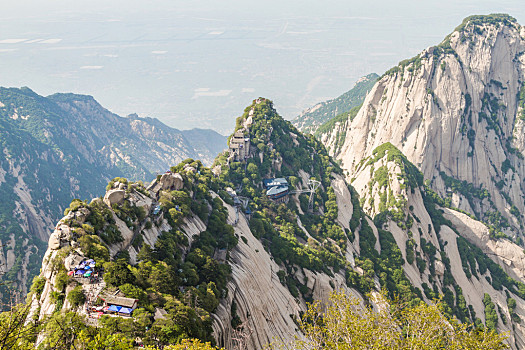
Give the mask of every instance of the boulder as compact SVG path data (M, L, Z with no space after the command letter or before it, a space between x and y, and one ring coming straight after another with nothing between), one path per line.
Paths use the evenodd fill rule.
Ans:
M125 192L124 190L114 189L116 190L111 190L106 193L104 197L104 202L110 207L114 204L118 204L124 200L125 196Z
M178 173L174 174L168 173L162 175L160 179L161 187L163 190L167 190L172 189L178 190L182 189L184 184L182 176Z
M86 258L82 256L77 254L71 254L65 258L64 263L66 270L70 270L72 269L79 264Z
M168 173L161 175L160 181L161 185L161 189L165 190L169 189L173 186L174 180L172 174Z
M184 182L182 176L178 173L177 173L173 175L174 181L174 189L176 190L180 190L183 188L184 184Z
M443 276L445 271L445 267L444 263L438 260L435 263L435 273L439 276Z
M60 225L57 232L57 237L61 240L70 240L73 229L71 227L64 225ZM83 221L84 220L80 221L83 222Z
M74 218L75 218L77 222L81 224L85 222L86 219L90 213L90 210L86 208L79 208L78 210L74 212Z
M118 187L119 190L125 190L127 188L126 184L122 183L120 183Z
M49 238L48 247L51 250L56 250L60 248L60 240L59 233L56 231L54 231Z

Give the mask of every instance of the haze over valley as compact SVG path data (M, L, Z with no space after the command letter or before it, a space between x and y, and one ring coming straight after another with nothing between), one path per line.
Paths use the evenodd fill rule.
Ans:
M2 86L13 87L27 86L43 96L59 92L71 92L90 95L111 111L123 116L133 113L158 118L169 126L180 129L211 128L225 135L240 110L254 98L261 96L272 98L283 116L289 120L314 104L337 96L348 90L360 77L373 72L381 74L401 60L414 55L439 41L465 17L473 13L509 12L521 22L525 22L525 11L519 1L500 1L496 5L488 1L391 2L333 1L327 4L310 1L272 1L261 3L250 1L156 1L154 6L142 1L111 1L93 0L88 2L31 0L17 2L5 1L0 4L0 74Z

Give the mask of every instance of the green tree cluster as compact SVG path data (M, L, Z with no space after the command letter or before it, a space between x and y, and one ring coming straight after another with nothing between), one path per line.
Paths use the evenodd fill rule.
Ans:
M380 311L376 311L370 306L363 306L358 300L343 294L334 293L327 305L322 305L318 302L309 306L299 323L301 329L305 336L294 341L290 344L273 344L272 349L397 349L489 349L494 350L510 348L504 343L505 337L496 333L492 330L476 328L468 324L459 323L457 320L448 318L442 309L442 304L429 304L421 303L411 306L390 300L381 295L375 296L374 301Z

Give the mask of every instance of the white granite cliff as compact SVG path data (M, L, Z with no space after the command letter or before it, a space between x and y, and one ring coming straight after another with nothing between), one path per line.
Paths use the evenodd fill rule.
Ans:
M501 230L511 236L518 236L525 218L525 198L524 185L521 180L525 175L523 123L521 118L523 98L520 94L525 77L524 71L525 29L512 20L500 19L500 21L467 21L436 47L430 47L412 59L403 62L380 78L366 98L362 107L352 123L338 123L331 132L322 135L322 140L336 158L340 159L350 178L361 160L370 155L375 148L387 142L391 143L422 171L425 178L431 181L431 187L443 197L447 196L447 187L440 173L488 190L490 197L485 199L473 198L467 200L464 194L456 193L453 198L455 206L474 214L484 221L486 213L498 211L507 219L509 227ZM344 140L337 142L337 136L344 134Z

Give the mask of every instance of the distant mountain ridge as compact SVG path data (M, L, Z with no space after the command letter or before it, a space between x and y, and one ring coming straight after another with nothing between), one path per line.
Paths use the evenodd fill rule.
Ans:
M46 241L56 221L73 198L91 199L111 178L123 176L136 180L146 180L187 158L200 158L208 165L226 146L226 138L211 130L198 129L183 131L172 128L153 118L141 118L137 116L121 117L105 109L90 96L71 94L56 94L46 97L40 96L27 87L21 88L0 88L0 150L5 157L0 157L0 245L4 245L0 250L0 272L20 290L24 293L26 284L31 275L38 272L42 251L42 241Z
M335 117L343 113L347 113L352 109L362 104L367 94L374 85L379 76L375 73L371 73L359 79L355 84L353 88L340 96L334 99L319 103L305 110L297 117L292 122L293 125L303 132L314 134L318 127Z

